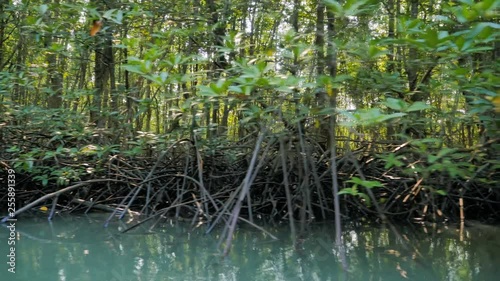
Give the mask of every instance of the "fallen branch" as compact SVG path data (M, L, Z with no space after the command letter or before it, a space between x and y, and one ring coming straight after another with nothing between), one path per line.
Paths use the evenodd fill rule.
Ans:
M119 180L107 179L92 179L94 180L90 180L83 182L81 182L76 184L45 195L19 209L13 213L11 213L4 217L0 222L0 223L4 223L22 213L34 207L40 203L44 201L59 195L73 190L90 184L102 182L110 182L108 181L117 182L123 182Z

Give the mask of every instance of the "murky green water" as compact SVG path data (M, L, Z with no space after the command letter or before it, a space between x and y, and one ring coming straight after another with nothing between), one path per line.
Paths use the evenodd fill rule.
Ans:
M3 258L0 276L0 280L39 281L68 281L87 280L91 281L202 280L382 280L476 280L481 281L500 280L500 228L487 226L468 228L462 233L452 228L436 230L415 226L396 227L401 234L399 239L389 230L382 226L347 226L344 232L349 270L347 274L341 270L337 251L333 245L334 233L332 226L321 224L312 225L300 246L294 247L286 226L267 226L268 230L281 239L275 241L255 229L243 227L237 231L230 257L221 259L217 249L219 234L203 235L204 227L192 230L188 224L165 224L155 228L155 233L148 233L143 227L121 235L118 230L126 224L114 221L108 228L103 228L104 217L100 215L58 217L50 224L45 218L20 219L16 224L15 273L9 273L8 256L10 252L8 243L9 229L0 227L0 253ZM404 244L410 245L405 250Z

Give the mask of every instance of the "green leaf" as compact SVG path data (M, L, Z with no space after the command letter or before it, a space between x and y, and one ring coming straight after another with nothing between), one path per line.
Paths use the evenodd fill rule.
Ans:
M133 65L127 64L122 66L124 69L130 72L140 74L144 74L140 65Z
M159 75L160 80L163 84L164 83L166 82L169 75L167 72L161 72Z
M199 85L201 86L198 86L199 91L198 92L200 96L211 97L218 97L219 95L212 87L203 85Z
M334 0L324 0L324 2L327 8L331 10L335 15L339 16L343 16L344 14L344 10L342 6L338 1Z
M429 154L428 157L428 162L431 163L435 163L439 158L439 157L432 155Z
M428 29L425 34L422 35L426 42L427 46L428 47L432 48L436 48L439 42L438 36L438 32L436 30L432 29Z
M359 193L358 196L365 200L367 206L371 206L371 201L367 194L363 193Z
M386 50L380 47L374 45L370 45L369 48L368 53L369 57L371 60L387 55L389 52Z
M400 99L388 98L381 104L383 104L390 108L394 110L403 111L408 107L408 104L404 101Z
M242 87L238 85L239 86L231 85L233 86L230 86L229 85L228 90L236 93L241 93L239 94L243 93L243 91Z
M376 108L372 108L370 109L362 110L358 110L353 113L352 114L346 111L341 111L341 114L350 119L354 119L355 123L366 126L378 124L385 121L396 118L402 117L408 114L402 113L384 114L380 112L380 109ZM352 122L346 121L348 122L343 122L344 125L349 126L353 126Z
M43 15L47 12L48 8L48 5L44 4L40 5L38 8L38 12L41 14L39 15Z
M452 153L456 152L457 150L458 149L450 148L443 148L438 152L437 157L441 157L440 158Z
M115 9L111 9L109 10L108 10L104 13L102 17L106 19L112 19L112 14L117 10Z
M385 114L381 115L372 122L375 123L380 123L391 119L398 118L408 115L405 113L394 113L392 114Z
M123 12L122 10L118 10L118 11L115 18L115 22L121 24L123 19Z
M367 188L379 187L383 187L383 184L378 181L373 181L363 180L357 177L352 177L351 180L349 180L346 182L353 183L356 185L360 185Z
M369 0L346 0L346 1L343 8L346 16L355 16L364 13L368 11L372 11L375 7L375 5L369 5L371 1Z
M403 162L399 160L403 158L404 157L400 155L398 156L394 153L389 153L388 155L381 157L386 163L384 167L385 169L389 169L395 166L397 167L401 167L405 164Z
M444 190L437 190L434 192L440 195L446 196L448 193Z
M487 14L490 12L495 13L495 9L500 5L498 1L496 0L483 0L469 5L473 5L473 9L477 11L481 14Z
M15 146L13 146L9 148L5 151L11 153L16 153L21 151L19 147Z
M406 112L410 112L423 110L431 108L431 106L426 104L427 103L421 102L416 102L412 104L404 111Z
M351 188L344 188L338 192L338 195L347 194L355 196L359 194L358 193L357 188L353 188L355 187Z

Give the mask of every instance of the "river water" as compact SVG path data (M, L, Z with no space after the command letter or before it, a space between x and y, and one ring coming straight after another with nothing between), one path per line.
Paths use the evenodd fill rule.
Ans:
M119 231L127 227L127 221L112 221L107 228L102 227L106 216L102 214L56 217L49 223L45 217L20 218L15 224L15 233L4 227L0 227L0 254L2 258L0 280L39 281L122 281L177 280L291 280L379 280L383 281L400 280L435 281L446 280L464 280L493 281L500 280L500 228L480 224L460 230L452 226L435 228L416 225L395 225L398 234L383 225L365 224L361 223L345 225L343 233L348 271L342 271L341 256L334 245L335 232L331 223L311 224L304 235L295 245L292 241L287 224L268 225L264 227L279 239L275 240L254 228L242 224L236 231L230 254L226 258L222 258L218 247L220 230L215 230L212 234L206 235L204 226L192 228L189 223L176 223L168 222L157 225L152 231L145 225L123 234ZM12 254L13 249L15 256L15 274L8 263ZM10 235L15 235L15 246L12 250L8 244Z

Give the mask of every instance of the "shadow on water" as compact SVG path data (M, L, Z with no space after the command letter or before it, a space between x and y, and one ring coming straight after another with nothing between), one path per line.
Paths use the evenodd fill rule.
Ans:
M93 214L88 216L59 217L49 224L45 218L24 218L17 221L16 274L8 273L4 261L2 277L11 274L11 278L1 280L37 281L72 280L140 281L152 280L344 280L496 280L500 272L500 228L478 224L465 228L461 233L455 226L432 228L413 225L398 226L401 241L389 230L383 226L363 224L346 225L343 235L349 266L349 273L343 272L334 243L334 228L328 224L311 224L305 237L294 246L290 237L287 226L266 226L279 240L273 240L257 230L241 226L235 234L234 244L228 257L222 260L217 244L220 237L216 234L205 235L203 228L192 229L187 223L166 223L151 232L145 225L123 235L118 231L128 226L123 222L114 222L107 228L102 228L106 215ZM8 229L1 227L0 239L7 241ZM1 253L8 253L7 243L0 243Z

